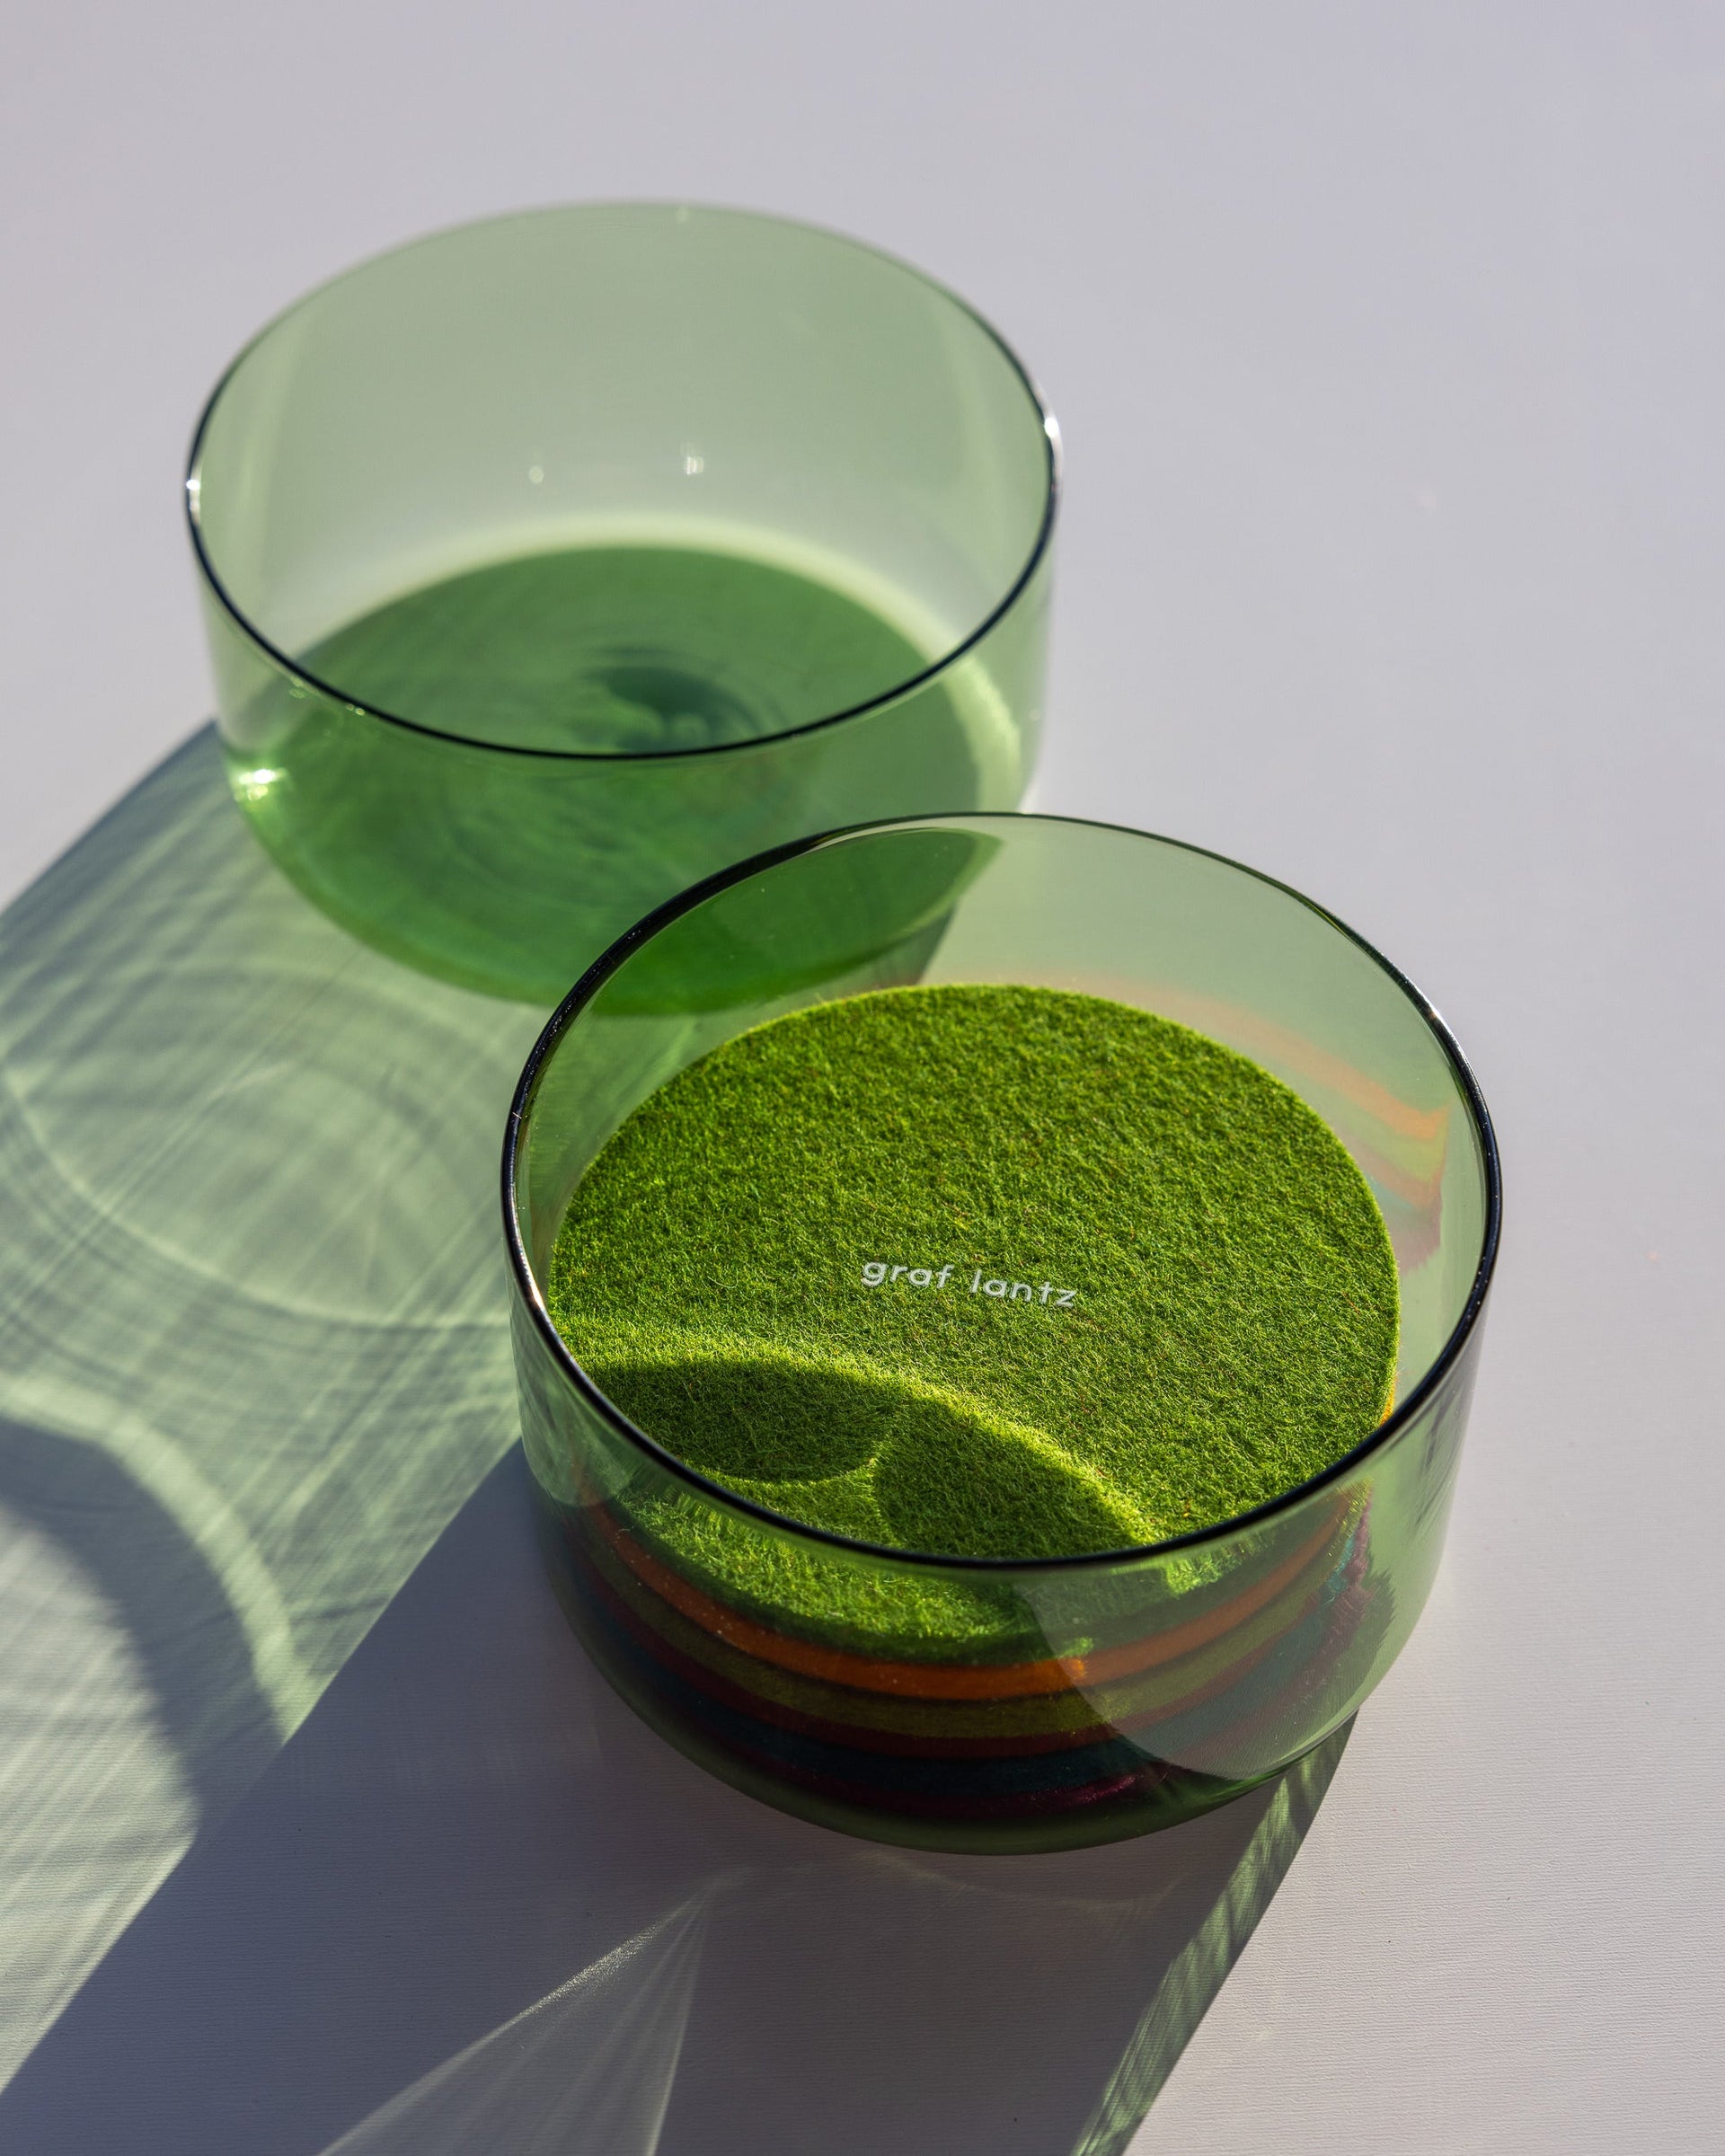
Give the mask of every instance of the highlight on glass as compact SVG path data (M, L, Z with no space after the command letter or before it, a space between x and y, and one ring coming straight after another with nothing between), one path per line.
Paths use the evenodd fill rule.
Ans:
M1037 816L954 815L880 822L797 843L719 874L658 910L596 962L553 1017L522 1076L505 1139L504 1205L523 1436L553 1579L576 1630L610 1682L660 1734L718 1775L783 1808L876 1840L963 1850L1039 1850L1109 1841L1169 1825L1232 1798L1299 1759L1350 1719L1393 1662L1426 1603L1446 1533L1498 1243L1500 1192L1494 1138L1481 1093L1442 1021L1397 969L1317 906L1256 872L1192 847L1120 828ZM1390 1411L1320 1472L1214 1524L1150 1543L1031 1560L896 1549L785 1515L679 1459L609 1396L561 1335L551 1311L552 1257L572 1197L612 1135L682 1071L765 1021L870 990L915 984L1014 985L1107 999L1193 1029L1278 1079L1338 1138L1375 1198L1393 1258L1400 1320Z
M360 265L289 307L234 361L198 425L186 488L233 791L267 848L303 891L353 932L397 958L466 986L547 1004L632 922L700 877L774 844L862 817L1016 807L1037 754L1058 451L1055 424L1013 353L965 304L915 270L851 240L767 216L672 205L574 205L449 230Z

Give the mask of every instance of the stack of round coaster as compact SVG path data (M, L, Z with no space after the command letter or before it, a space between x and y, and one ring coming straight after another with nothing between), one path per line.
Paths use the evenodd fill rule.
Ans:
M1321 1694L1346 1712L1381 1626L1367 1623L1367 1513L1359 1500L1341 1498L1303 1517L1234 1575L1191 1585L1172 1608L1165 1594L1150 1608L1117 1576L1122 1607L1110 1624L1068 1652L1023 1652L1014 1658L944 1659L862 1651L722 1595L675 1549L596 1497L561 1513L562 1575L581 1630L624 1691L680 1741L697 1732L712 1763L730 1763L743 1780L791 1783L814 1798L880 1824L925 1822L1078 1829L1085 1840L1137 1830L1145 1808L1202 1809L1287 1756L1278 1726L1303 1721Z
M1154 1556L1149 1546L1234 1520L1313 1479L1371 1433L1389 1403L1399 1328L1395 1258L1370 1188L1334 1135L1288 1088L1233 1049L1147 1012L1066 991L993 985L883 990L812 1006L733 1038L643 1102L594 1161L571 1200L550 1269L551 1315L597 1385L668 1453L771 1516L765 1520L652 1461L561 1515L567 1591L583 1631L622 1689L677 1741L765 1793L788 1785L845 1820L1097 1839L1213 1802L1279 1764L1355 1702L1371 1652L1365 1499L1349 1487L1234 1535Z

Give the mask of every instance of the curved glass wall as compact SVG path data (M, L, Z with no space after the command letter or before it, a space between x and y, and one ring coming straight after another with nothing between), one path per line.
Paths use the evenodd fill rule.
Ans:
M1496 1153L1483 1101L1440 1020L1406 980L1331 917L1286 888L1199 850L1118 828L1038 817L962 816L868 826L814 840L722 875L672 903L606 954L555 1014L522 1079L505 1151L505 1194L523 1429L554 1577L575 1628L613 1683L658 1730L715 1772L785 1809L888 1842L978 1850L1062 1847L1130 1835L1207 1809L1287 1766L1351 1717L1401 1650L1426 1600L1442 1548L1498 1238ZM1031 1563L923 1557L865 1546L774 1516L674 1460L604 1398L549 1323L543 1284L572 1188L621 1119L676 1072L733 1034L809 1002L909 981L1024 983L1105 995L1186 1022L1251 1056L1299 1092L1345 1143L1383 1207L1399 1270L1402 1319L1395 1409L1371 1436L1320 1477L1239 1520L1146 1549Z
M367 263L300 300L242 352L211 399L194 443L187 489L230 782L259 836L301 889L351 931L395 957L471 987L549 1004L632 922L695 879L782 841L864 817L1016 807L1036 759L1057 453L1053 421L1003 340L951 294L899 262L836 235L765 216L671 205L597 205L509 216L441 234Z

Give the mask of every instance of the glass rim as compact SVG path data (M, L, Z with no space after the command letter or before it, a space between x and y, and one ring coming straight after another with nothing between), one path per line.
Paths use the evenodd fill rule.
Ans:
M1280 879L1202 845L1098 819L1027 812L947 812L861 822L781 844L703 879L644 915L594 960L546 1021L522 1070L506 1123L501 1164L503 1226L510 1268L536 1330L579 1396L644 1455L710 1498L806 1542L878 1560L986 1574L1050 1574L1128 1563L1214 1544L1286 1511L1352 1471L1402 1432L1444 1384L1475 1331L1495 1270L1501 1234L1501 1175L1495 1131L1482 1091L1454 1035L1435 1007L1400 968L1334 914ZM685 1462L631 1420L590 1378L553 1321L526 1251L514 1193L522 1138L540 1082L562 1038L614 973L670 923L705 900L779 864L844 840L916 826L1000 822L1055 825L1115 833L1216 862L1279 892L1316 915L1372 960L1410 1003L1437 1042L1458 1083L1480 1149L1486 1199L1480 1254L1466 1299L1455 1323L1419 1381L1366 1437L1313 1477L1225 1521L1145 1544L1055 1557L1008 1558L934 1553L877 1544L792 1519L730 1489Z
M327 700L359 715L442 744L554 763L660 763L757 750L866 716L922 690L960 663L1012 612L1048 552L1063 486L1063 451L1057 421L1031 372L1007 340L982 314L947 285L893 252L824 225L731 206L650 198L621 198L542 205L444 226L370 254L315 285L272 315L240 349L216 381L196 421L187 455L182 497L192 550L204 583L235 628L278 671ZM551 748L496 741L429 725L351 694L296 660L270 638L230 593L205 543L201 524L201 464L206 439L224 394L251 356L288 323L333 289L390 260L466 233L571 214L654 210L677 211L786 228L854 250L889 265L930 289L977 325L1001 353L1023 391L1041 437L1045 463L1043 508L1028 555L1002 596L967 634L917 673L870 698L808 721L743 740L655 751Z

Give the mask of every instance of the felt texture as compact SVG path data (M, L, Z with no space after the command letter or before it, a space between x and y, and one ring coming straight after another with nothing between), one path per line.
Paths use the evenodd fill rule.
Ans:
M676 1077L624 1122L579 1184L561 1229L548 1283L552 1318L598 1385L660 1444L706 1475L785 1515L861 1541L933 1553L1031 1559L1137 1546L1226 1520L1309 1479L1363 1439L1388 1409L1398 1337L1397 1277L1386 1231L1370 1188L1335 1135L1291 1091L1246 1058L1186 1027L1101 998L1022 986L954 985L878 991L812 1007L738 1036ZM665 1525L669 1540L727 1545L687 1551L722 1576L783 1570L794 1554L714 1515L711 1528Z

